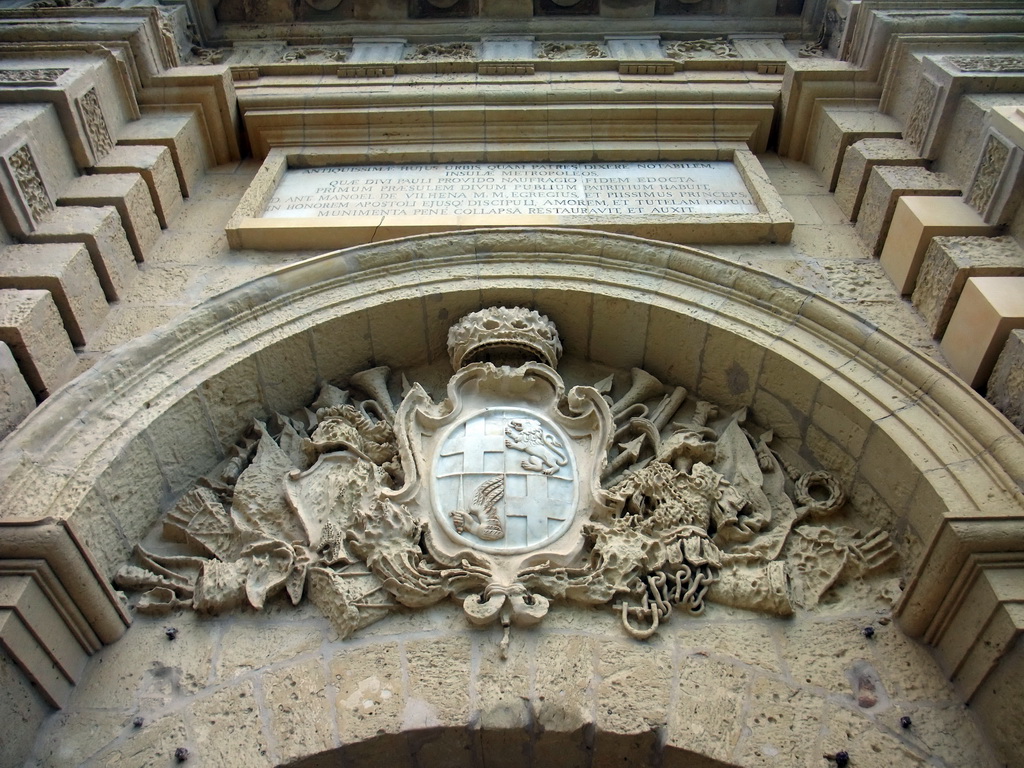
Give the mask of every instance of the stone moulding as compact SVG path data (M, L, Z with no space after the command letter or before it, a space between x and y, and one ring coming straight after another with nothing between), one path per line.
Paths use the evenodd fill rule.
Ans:
M622 368L638 364L724 406L768 409L780 439L816 457L807 430L829 428L829 414L840 410L861 438L859 447L834 434L835 444L848 454L843 481L868 489L894 516L893 526L905 533L912 568L896 616L908 635L935 639L940 660L951 674L979 634L964 585L986 571L985 553L1003 553L1004 560L1024 550L1024 437L957 378L837 305L761 272L697 250L618 235L567 230L509 228L415 237L331 253L299 263L228 292L174 324L124 346L48 400L6 439L0 452L1 559L45 559L100 639L111 643L129 620L106 582L161 513L160 502L218 463L255 415L296 408L313 396L318 381L338 379L365 367L367 361L399 365L427 362L442 354L450 316L500 302L505 292L524 292L563 329L565 347L597 362ZM422 327L425 345L373 354L355 340L377 334L383 351L396 328ZM966 659L982 667L975 681L997 672L1002 652L968 650ZM54 542L29 554L8 531L48 531ZM688 345L659 345L668 327L692 342ZM225 405L216 393L230 389L244 405ZM802 402L800 419L782 402ZM621 301L637 311L622 313Z
M336 165L365 165L366 158L337 149L311 147L303 150L272 149L225 227L232 248L256 248L266 250L295 250L345 246L431 232L503 225L510 217L502 215L434 216L385 216L306 218L260 218L288 168ZM516 226L529 225L532 218L536 226L565 226L585 229L594 228L673 241L746 243L788 242L793 230L793 220L754 154L741 145L717 145L709 156L706 150L685 150L657 156L659 160L716 160L733 161L760 212L727 215L681 214L643 216L610 214L599 216L565 215L513 216ZM544 162L547 156L540 154L534 159L527 159L520 152L515 162ZM502 162L501 153L490 151L487 157L488 162Z

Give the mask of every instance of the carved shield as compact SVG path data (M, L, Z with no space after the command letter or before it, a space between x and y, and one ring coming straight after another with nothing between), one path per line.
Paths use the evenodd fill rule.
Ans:
M447 401L434 405L422 391L408 395L396 420L401 442L413 456L405 464L419 470L396 500L420 506L430 534L426 543L439 560L451 562L467 556L488 563L497 582L511 583L519 569L533 561L568 562L583 547L582 525L606 503L598 481L612 422L608 406L597 391L589 387L574 388L566 398L564 385L555 370L535 362L515 369L482 363L462 368L450 381Z

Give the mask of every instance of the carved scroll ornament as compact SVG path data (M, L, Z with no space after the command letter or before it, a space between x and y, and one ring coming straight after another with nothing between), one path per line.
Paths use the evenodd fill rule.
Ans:
M163 519L164 538L184 546L190 553L160 554L137 546L135 561L119 570L117 585L144 593L135 601L139 611L161 612L184 606L215 614L244 604L259 609L280 593L296 604L307 597L323 611L343 637L400 607L419 608L447 599L458 600L471 624L503 624L507 646L509 627L539 623L557 600L613 607L630 636L648 638L675 612L699 616L708 600L780 616L814 606L837 582L887 569L896 558L887 534L826 523L845 504L844 492L828 471L798 471L771 449L772 433L749 423L745 409L729 414L636 368L630 374L567 390L555 368L562 348L549 319L522 308L494 308L470 314L453 327L448 340L455 370L439 403L422 386L406 382L397 408L391 399L389 370L381 366L351 377L347 390L325 385L316 401L300 413L257 422L216 473L200 479Z

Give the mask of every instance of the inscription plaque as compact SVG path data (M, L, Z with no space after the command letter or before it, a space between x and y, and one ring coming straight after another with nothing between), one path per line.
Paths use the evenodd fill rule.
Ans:
M760 211L735 165L726 161L681 161L673 162L589 163L500 163L322 167L287 170L261 217L266 218L320 218L324 217L513 215L526 216L618 216L756 214Z

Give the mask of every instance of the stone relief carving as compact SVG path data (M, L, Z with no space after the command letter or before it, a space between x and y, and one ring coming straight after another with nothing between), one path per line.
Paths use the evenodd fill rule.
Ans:
M100 158L107 154L113 147L114 143L109 133L100 102L95 88L90 88L82 97L77 100L78 109L90 143L96 157Z
M177 33L172 11L160 10L157 19L162 47L165 56L169 65L173 67L179 66L181 63Z
M54 210L54 205L46 189L28 144L24 144L6 159L19 190L21 198L33 220L37 222L47 214Z
M922 77L918 86L911 111L904 129L904 140L918 152L922 151L934 108L939 95L939 85L926 77Z
M597 58L607 58L608 54L605 48L600 44L595 42L587 43L568 43L546 42L539 45L536 52L536 56L541 59L574 59Z
M220 64L224 62L226 56L229 52L224 49L216 48L205 48L197 45L193 45L190 50L193 64L203 66L210 66Z
M279 63L287 63L299 61L308 61L313 62L318 61L341 62L345 61L350 51L346 49L317 47L291 47L278 58Z
M709 601L780 616L813 607L838 583L892 567L896 555L887 534L828 523L845 504L845 493L830 472L797 470L771 448L773 433L750 423L745 408L729 414L677 387L667 387L642 368L630 371L628 389L615 396L624 374L567 389L556 368L562 351L556 328L546 317L528 309L496 307L469 314L451 328L447 342L454 372L440 401L402 376L402 398L395 408L385 366L355 374L345 390L327 384L308 409L256 423L217 471L195 483L163 520L163 534L179 551L161 555L138 545L134 563L122 567L115 580L120 587L138 591L137 610L160 612L184 606L212 614L246 605L258 610L279 593L296 603L308 596L344 637L401 607L420 608L449 598L459 602L472 625L502 624L505 650L511 626L541 622L554 600L612 606L630 636L647 639L676 611L699 616Z
M422 61L439 60L472 60L476 58L475 48L472 43L457 42L459 43L427 44L418 45L404 56L408 60Z
M818 37L814 42L805 44L798 52L798 56L804 58L816 58L825 57L834 43L841 39L845 28L847 19L834 7L830 7L824 17L821 31Z
M962 71L969 72L1024 72L1024 55L965 55L946 57L946 60Z
M695 58L724 58L731 59L741 57L732 43L722 38L712 38L686 41L679 41L663 46L666 56L679 61L683 61Z
M65 68L39 68L35 69L0 69L0 84L9 85L49 85L54 83L69 69Z
M102 0L37 0L24 7L32 9L63 8L73 8L94 7L104 1Z
M1010 148L991 133L986 140L978 167L971 185L966 197L965 202L984 216L995 193L1000 179L1005 171L1010 154Z

